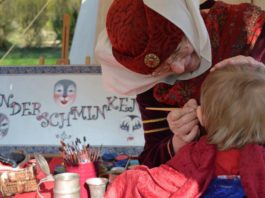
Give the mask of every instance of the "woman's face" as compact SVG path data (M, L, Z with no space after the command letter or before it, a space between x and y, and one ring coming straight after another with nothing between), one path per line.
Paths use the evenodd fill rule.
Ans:
M183 74L183 73L195 71L199 67L200 63L200 59L191 44L185 36L182 40L178 47L168 59L158 68L154 71L152 75L155 76L161 75L166 73L173 72L177 74Z
M197 69L199 65L200 61L199 57L198 56L195 52L192 46L186 37L184 37L181 42L179 46L175 51L169 58L167 61L166 59L167 65L168 63L171 69L171 70L177 74L181 74L187 72L191 72Z

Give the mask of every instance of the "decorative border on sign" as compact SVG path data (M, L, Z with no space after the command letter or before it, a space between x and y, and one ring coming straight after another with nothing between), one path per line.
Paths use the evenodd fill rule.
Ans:
M1 155L5 155L11 152L19 151L23 151L29 154L37 153L55 155L61 154L59 152L59 146L54 145L36 146L34 145L30 146L26 145L28 146L19 145L21 146L12 145L8 145L10 146L0 146L0 153ZM141 146L132 146L128 147L124 146L117 147L119 146L113 147L115 146L103 146L101 152L101 154L105 153L109 153L124 154L131 156L139 156L139 154L143 151L143 147ZM99 146L91 146L94 148L99 148Z
M22 74L69 74L67 73L74 74L84 74L88 73L93 74L101 74L101 67L98 65L50 65L48 66L1 66L0 69L0 75L4 75L6 74L10 75L15 74L13 75Z

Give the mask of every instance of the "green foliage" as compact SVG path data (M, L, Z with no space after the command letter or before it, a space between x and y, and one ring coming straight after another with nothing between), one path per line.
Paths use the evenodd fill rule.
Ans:
M46 4L47 0L20 0L16 0L16 4L15 7L17 15L16 16L16 20L22 29L24 31L43 7ZM44 10L38 17L34 22L29 30L29 31L26 32L25 37L26 42L28 46L31 46L35 41L35 44L40 44L41 42L41 31L48 19L47 14L47 10Z
M12 52L0 64L3 65L13 65L38 64L39 56L44 56L46 60L46 64L55 64L56 60L60 57L60 51L56 51L56 57L47 57L48 52L37 56L33 58L31 56L33 53L26 53L30 47L44 47L42 39L45 33L46 37L50 35L50 42L54 37L54 31L57 36L56 40L61 40L62 38L63 18L65 13L69 14L71 18L70 37L71 42L74 31L75 25L82 0L0 0L0 59L13 43L17 45ZM43 7L49 1L49 3L43 12L37 17L38 14ZM20 49L17 46L26 46L26 48ZM37 18L32 24L32 22L36 16ZM17 50L24 52L20 54ZM30 48L38 51L37 48ZM52 48L49 48L53 54Z
M14 19L14 11L12 6L12 2L11 0L5 1L2 0L0 4L0 49L7 49L10 44L9 43L7 39L9 34L14 30L13 17Z
M41 46L42 42L42 30L48 27L55 32L57 36L57 40L62 40L63 17L65 13L69 14L71 18L70 37L70 42L73 35L76 21L78 14L81 2L81 0L50 0L47 8L41 13L28 30L23 37L26 42L26 46ZM0 0L0 48L6 48L8 44L8 38L10 34L14 31L19 31L21 35L31 23L32 21L47 2L49 0Z
M39 65L39 57L44 55L45 59L45 65L53 64L54 65L60 57L61 48L53 48L49 47L43 48L37 48L33 47L35 48L17 48L2 62L0 64L2 66L7 65L5 66L14 65L18 66L21 65L27 66L35 65ZM0 58L5 52L1 50L0 50Z
M57 39L60 40L62 39L62 35L63 19L65 13L69 14L71 18L70 35L70 41L73 36L75 27L75 25L80 7L81 2L79 1L81 0L58 0L51 2L48 9L49 9L50 20L52 24L53 28L57 35Z

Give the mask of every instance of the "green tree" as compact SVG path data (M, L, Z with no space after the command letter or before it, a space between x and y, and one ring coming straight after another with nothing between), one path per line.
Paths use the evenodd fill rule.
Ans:
M46 4L47 0L16 0L16 7L15 5L16 13L16 20L19 25L20 25L22 32L25 30L34 19L42 8ZM38 17L34 22L25 35L25 39L27 46L31 46L32 44L36 45L41 44L41 32L43 28L47 22L48 19L47 14L47 9L45 9Z
M6 1L2 0L0 3L0 49L7 49L7 48L9 44L8 39L8 34L9 36L12 32L14 28L14 24L13 22L14 18L14 14L13 10L12 1L10 0Z
M57 36L56 40L62 40L62 36L63 20L64 14L69 14L71 18L70 33L70 40L71 42L74 33L75 25L79 11L81 3L81 0L58 0L51 2L51 4L49 6L49 15L50 21Z
M4 2L6 0L0 0L0 4Z

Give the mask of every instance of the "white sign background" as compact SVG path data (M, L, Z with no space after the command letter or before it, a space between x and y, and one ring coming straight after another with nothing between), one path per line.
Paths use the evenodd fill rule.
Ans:
M144 142L142 126L134 130L129 130L129 125L134 123L128 123L128 117L135 117L139 120L141 119L136 102L134 97L130 97L118 96L106 91L102 86L100 73L96 74L83 72L77 73L57 73L39 74L1 74L0 79L0 113L5 114L9 120L9 127L7 135L0 139L0 145L58 145L61 138L65 138L66 142L74 140L78 137L82 140L85 135L88 143L92 145L131 146L142 146ZM55 83L64 79L74 81L76 85L76 97L75 102L65 107L58 106L53 97ZM73 115L69 114L72 107L76 107L80 112L83 105L91 107L91 114L95 115L96 119L85 119L81 116L77 116L73 120ZM52 115L51 120L54 125L41 126L41 121L36 118L44 113L48 114L47 118ZM35 110L35 115L29 115L34 113L33 103L37 103L41 105L39 109ZM120 126L123 121L127 125L127 131ZM60 71L67 67L69 69L70 66L58 66ZM102 114L95 114L97 108L101 110ZM16 108L12 108L12 102L17 103ZM80 66L81 70L90 66ZM45 118L41 120L47 125ZM64 121L58 115L63 115ZM23 109L23 103L25 103L25 107ZM36 70L42 69L38 67Z

